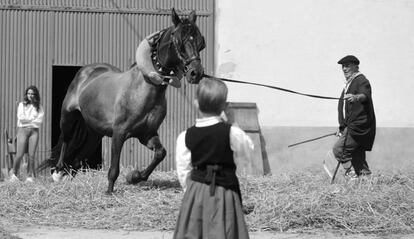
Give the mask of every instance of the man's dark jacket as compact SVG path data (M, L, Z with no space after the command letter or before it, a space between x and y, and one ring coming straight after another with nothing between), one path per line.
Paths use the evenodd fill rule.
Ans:
M347 127L349 133L361 147L367 151L371 151L374 142L376 130L376 121L372 99L371 87L369 82L364 75L361 74L352 80L346 92L342 91L342 93L338 105L338 114L339 128L342 132ZM361 102L357 101L353 102L349 102L346 100L342 100L345 94L364 94L366 97L365 101ZM343 105L345 102L345 117L343 113Z

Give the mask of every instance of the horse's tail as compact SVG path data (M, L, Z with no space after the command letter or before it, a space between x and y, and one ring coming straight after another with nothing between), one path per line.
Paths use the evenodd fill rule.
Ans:
M87 150L91 148L88 139L91 133L87 127L83 118L80 111L74 112L72 128L69 132L72 134L68 138L70 139L66 146L65 154L63 160L65 168L70 169L76 170L80 168L84 162L79 162L89 156L84 153L89 151ZM39 172L48 168L53 168L57 166L60 155L63 143L63 134L61 133L59 137L58 143L52 148L51 153L49 158L43 161L38 167Z

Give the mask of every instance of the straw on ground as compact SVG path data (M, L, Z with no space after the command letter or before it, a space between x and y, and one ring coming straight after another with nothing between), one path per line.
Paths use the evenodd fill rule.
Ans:
M320 229L342 231L353 233L412 233L414 222L414 173L405 173L390 175L380 173L365 179L349 182L339 178L336 184L331 185L328 178L322 174L302 173L289 173L291 174L257 177L244 176L240 177L244 203L256 205L253 212L245 217L251 231L291 231ZM20 183L0 183L0 217L14 224L52 226L99 229L152 230L173 230L183 194L174 172L154 172L148 181L135 185L127 185L122 179L127 170L123 170L116 192L112 197L104 194L107 182L105 171L90 171L80 173L71 180L53 184L49 178L38 179L34 184Z

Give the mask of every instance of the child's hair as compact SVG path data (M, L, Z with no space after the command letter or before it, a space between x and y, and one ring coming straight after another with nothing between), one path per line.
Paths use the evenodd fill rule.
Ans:
M39 92L36 86L32 85L25 90L24 101L23 100L24 105L28 105L26 104L30 103L28 98L27 95L28 91L31 90L32 90L34 94L33 101L31 102L37 111L39 111L40 103L40 99Z
M227 99L228 89L225 83L220 80L216 79L204 79L200 81L196 91L196 97L198 101L199 106L199 110L204 113L208 113L213 114L220 115L224 109L226 104Z

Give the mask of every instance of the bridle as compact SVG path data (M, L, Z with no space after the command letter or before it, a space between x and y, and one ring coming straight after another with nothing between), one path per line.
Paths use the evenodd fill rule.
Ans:
M175 29L171 34L172 42L177 55L179 59L180 59L184 66L184 70L192 61L199 61L201 60L199 54L196 54L188 58L185 57L179 49L180 43L179 45L179 41L177 38L175 34ZM193 27L193 28L188 37L187 38L182 40L182 46L185 46L186 42L193 39L192 35L196 30L197 29ZM197 53L205 47L203 45L201 48L193 52L197 52ZM189 43L195 48L193 43ZM186 24L189 25L191 24Z
M171 27L160 31L156 33L148 39L148 41L151 47L151 57L153 65L156 70L160 75L172 77L170 76L177 76L177 70L181 70L185 75L189 70L189 66L191 62L196 61L201 61L199 54L195 54L192 56L187 58L179 49L189 41L192 36L191 35L182 41L181 45L178 39L175 35L174 27ZM178 59L180 60L181 64L176 67L170 67L161 62L162 56L160 56L161 43L168 46L172 44L173 47ZM166 37L168 33L170 35L170 39L166 42L161 41ZM196 32L196 29L192 30ZM198 52L199 51L193 51Z

